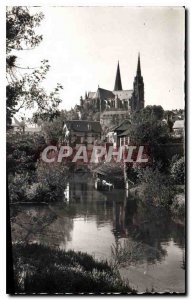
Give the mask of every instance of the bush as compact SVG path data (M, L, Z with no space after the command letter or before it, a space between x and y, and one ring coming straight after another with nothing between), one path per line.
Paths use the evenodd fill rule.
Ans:
M176 160L173 158L172 160L170 174L171 172L171 177L173 180L175 184L184 184L185 170L185 164L184 157L179 158L181 159Z
M33 172L27 172L24 170L20 170L21 173L9 174L8 179L8 185L10 201L11 203L16 202L58 202L63 201L64 197L64 191L66 187L67 171L67 167L59 163L57 164L49 164L38 162L36 165L36 171L32 173Z
M8 184L9 198L11 203L17 202L20 201L26 201L27 199L27 191L29 179L29 177L28 173L24 172L26 173L11 175L9 175L8 180Z
M66 183L68 171L67 167L60 163L55 163L49 164L41 162L37 162L37 180L40 185L38 187L37 191L46 197L48 201L62 201L63 199L64 193L63 193L66 187Z
M163 206L167 208L172 204L172 200L174 196L175 192L172 188L172 182L171 182L168 174L166 174L162 173L159 169L160 167L151 168L153 167L147 167L144 169L140 170L139 177L140 182L141 182L143 189L143 196L146 201L151 203L151 204Z
M85 293L118 292L127 293L132 292L128 285L123 283L118 273L109 266L107 262L101 262L94 260L92 256L81 252L54 250L44 246L35 244L31 245L26 244L24 245L18 244L13 246L14 273L15 277L15 292L20 293L46 293L50 294L59 293Z
M32 184L28 186L26 194L27 194L27 201L32 202L44 202L48 201L49 202L51 192L49 187L45 185L43 185L38 182L34 183L32 183Z

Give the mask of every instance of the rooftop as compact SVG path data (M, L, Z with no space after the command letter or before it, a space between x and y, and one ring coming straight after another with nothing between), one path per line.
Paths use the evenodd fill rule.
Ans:
M122 90L120 91L113 91L113 94L119 96L117 97L121 100L129 100L132 96L133 90Z
M116 95L117 95L120 100L129 100L132 96L133 90L124 90L112 91L101 88L98 88L97 92L89 92L88 94L88 98L91 99L100 98L101 100L110 99L115 99Z
M63 124L68 128L66 129L80 132L90 132L101 133L101 127L100 122L95 121L81 120L70 120L72 121L67 121Z
M184 120L176 120L173 126L173 130L174 129L184 128Z
M116 131L126 131L131 123L129 119L125 120L119 125L112 130Z

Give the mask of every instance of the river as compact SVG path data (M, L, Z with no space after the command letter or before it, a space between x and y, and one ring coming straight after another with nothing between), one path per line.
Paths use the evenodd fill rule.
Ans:
M117 263L121 276L126 280L128 279L130 286L135 288L139 292L151 291L160 292L185 292L185 243L184 224L181 222L174 222L167 213L162 210L144 204L140 201L136 200L124 190L120 190L116 189L109 192L100 192L94 189L94 181L89 174L85 173L77 174L73 175L67 185L65 195L67 203L52 204L39 206L35 205L23 205L17 208L17 211L13 214L12 235L13 242L24 241L31 243L39 243L53 247L58 247L62 249L86 252L98 259L106 259L109 261Z

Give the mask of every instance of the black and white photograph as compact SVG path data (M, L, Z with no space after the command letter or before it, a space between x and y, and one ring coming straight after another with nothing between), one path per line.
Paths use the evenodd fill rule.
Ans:
M6 6L6 156L7 200L7 295L132 295L171 294L186 295L186 268L187 264L186 245L186 193L185 189L186 115L186 8L182 6L56 6L34 6L31 0L31 6Z

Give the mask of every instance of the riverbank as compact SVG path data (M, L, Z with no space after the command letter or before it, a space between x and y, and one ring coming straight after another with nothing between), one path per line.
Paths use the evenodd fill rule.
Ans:
M105 261L97 261L92 256L85 253L72 251L54 250L49 247L35 244L30 245L28 244L18 244L13 246L13 255L15 275L15 292L18 293L36 294L43 293L52 294L59 293L63 294L68 293L74 294L85 293L98 294L102 293L104 294L121 293L126 294L135 292L135 290L131 289L120 277L119 273L115 270Z
M184 221L185 213L185 195L184 186L182 185L175 185L171 187L174 192L174 194L171 202L172 202L170 206L170 211L174 220L176 220L181 223ZM129 191L132 196L140 198L140 199L144 199L144 195L145 193L144 188L144 184L139 184L137 185L129 190Z

